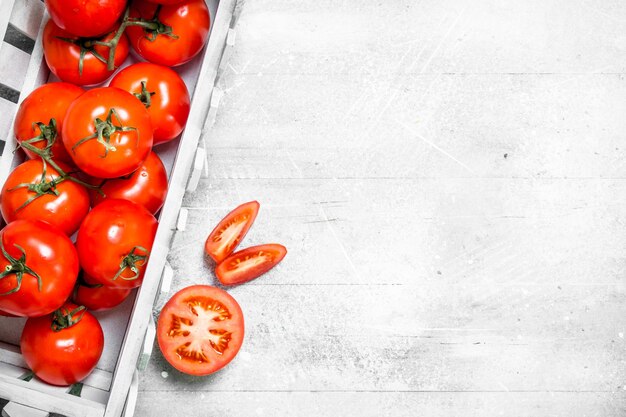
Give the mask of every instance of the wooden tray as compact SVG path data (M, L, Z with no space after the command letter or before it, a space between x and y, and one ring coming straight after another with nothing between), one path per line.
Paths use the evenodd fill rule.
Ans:
M211 33L205 51L189 63L176 69L186 82L193 99L188 123L180 138L155 148L167 169L169 178L169 190L164 206L158 215L159 225L143 283L139 290L118 308L110 312L95 313L102 325L105 333L105 349L96 369L85 381L80 396L68 394L69 388L52 387L34 378L29 382L19 379L29 372L19 352L19 340L25 319L0 317L0 398L10 401L2 410L3 416L13 417L40 416L44 417L53 412L70 417L97 417L132 416L137 393L137 369L145 368L154 342L154 321L152 311L155 300L160 291L168 291L173 272L165 262L174 231L184 226L186 213L180 213L184 191L195 189L206 161L206 156L200 139L212 125L221 95L215 84L233 45L237 0L206 0L211 16ZM16 84L16 80L7 80L8 86L0 82L0 100L16 102L7 111L6 106L1 113L5 126L11 126L18 104L35 88L47 82L56 80L50 73L43 58L41 33L48 18L39 0L2 0L0 7L0 33L5 41L0 50L0 57L5 61L12 51L6 40L25 35L11 23L11 16L27 20L29 26L38 28L38 34L28 47L28 37L18 48L27 52L32 48L22 86L19 92L11 83ZM25 159L21 151L13 152L16 146L13 131L10 127L0 162L0 186L4 183L10 171ZM124 66L138 61L131 55ZM9 71L8 78L20 75Z

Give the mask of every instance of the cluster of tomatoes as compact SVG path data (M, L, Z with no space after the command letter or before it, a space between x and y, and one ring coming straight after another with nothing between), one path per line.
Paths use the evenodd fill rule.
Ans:
M47 23L43 35L44 54L49 68L61 81L44 85L33 91L20 105L14 123L16 139L28 158L10 173L0 193L0 209L7 225L0 231L0 315L28 317L21 338L22 354L27 364L39 378L53 385L69 385L84 379L96 366L104 347L104 336L98 320L89 312L112 308L120 304L142 281L158 225L155 215L163 205L167 191L167 174L162 161L152 150L153 146L173 140L182 132L189 114L190 98L185 83L177 73L168 67L185 64L201 51L209 35L209 12L203 0L44 0L51 18ZM107 86L85 90L81 87L104 83L122 64L129 53L129 45L146 61L128 66L117 73Z

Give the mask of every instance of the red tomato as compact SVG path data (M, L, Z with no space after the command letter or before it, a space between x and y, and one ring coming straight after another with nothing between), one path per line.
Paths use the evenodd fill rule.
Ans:
M16 317L15 315L11 314L5 312L0 310L0 316L9 317Z
M76 36L58 27L51 19L46 25L43 35L43 43L45 59L50 70L61 80L79 85L92 85L101 83L111 76L115 70L107 70L107 64L97 57L101 56L106 62L109 56L109 47L95 44L95 39L80 39ZM115 68L119 67L129 54L129 45L127 37L123 33L115 50L114 61ZM107 42L114 38L116 33L112 32L98 40ZM86 51L82 60L82 71L81 68L81 50Z
M63 144L61 134L64 117L71 103L85 91L81 88L72 84L59 82L46 84L32 91L20 105L15 118L14 129L16 138L19 143L25 142L39 149L49 148L51 155L54 159L68 163L72 161ZM23 148L29 158L37 158L36 152Z
M223 285L234 285L244 283L260 276L269 271L281 261L287 253L287 249L283 246L279 244L265 244L257 246L250 247L235 253L226 258L216 267L215 272L217 277Z
M141 100L149 111L154 131L154 145L170 141L178 136L182 131L187 121L190 109L190 98L185 84L181 77L173 70L159 65L148 63L137 63L122 70L111 80L110 86L120 88L131 93Z
M185 0L146 0L152 3L160 4L165 5L169 5L181 3L181 2Z
M244 338L244 320L242 311L236 300L226 292L218 288L204 285L196 285L185 288L174 295L162 309L157 326L157 336L159 347L165 358L174 368L187 374L200 376L210 374L219 370L228 364L238 353Z
M71 180L66 176L61 176L57 170L40 159L33 159L25 162L15 168L8 177L5 182L0 195L0 206L2 215L7 223L20 219L27 220L42 220L56 227L70 237L76 231L89 210L90 200L86 187ZM66 173L70 171L69 167L63 164L59 164L61 169Z
M141 26L129 26L126 33L134 50L143 58L154 63L171 67L183 64L189 61L202 50L208 38L210 25L210 18L208 9L204 0L186 0L176 4L162 6L143 0L136 0L131 4L130 17L143 19L150 22Z
M19 316L35 317L48 314L59 308L71 294L78 274L78 259L76 251L70 239L57 229L41 221L17 220L2 228L0 241L5 252L0 258L0 278L0 309L7 313Z
M134 288L141 285L146 266L158 225L156 219L144 207L127 200L111 199L103 202L94 208L84 220L79 230L76 242L76 246L81 267L95 282L111 287L120 288Z
M97 284L94 280L83 274L82 280L79 280L79 284L75 288L72 298L73 302L79 305L85 306L89 311L101 311L111 309L122 303L131 293L133 289L121 288L122 289L108 287L101 284Z
M111 87L94 88L85 93L70 105L63 126L63 138L66 149L77 166L89 175L100 178L114 178L127 175L138 169L150 152L153 140L150 116L144 106L129 93L120 89Z
M52 385L69 386L86 378L96 366L101 356L104 345L104 336L101 326L96 318L82 307L67 303L53 314L27 320L22 333L20 344L22 356L28 366L38 378Z
M45 0L45 4L52 19L61 28L79 37L96 37L111 31L113 27L121 16L126 7L126 0Z
M93 178L90 183L100 186L100 190L103 194L99 193L95 190L90 190L91 201L94 207L108 199L122 199L132 201L143 206L149 211L154 214L163 206L167 192L168 186L168 180L165 168L161 160L156 153L151 152L146 159L135 172L126 177L102 180Z
M209 235L205 243L205 253L211 257L217 263L219 263L232 253L246 235L256 218L260 205L256 200L243 204L237 207L225 216Z

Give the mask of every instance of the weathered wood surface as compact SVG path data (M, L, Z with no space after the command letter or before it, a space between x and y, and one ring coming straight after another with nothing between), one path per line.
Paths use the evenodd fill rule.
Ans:
M225 92L208 145L209 175L183 203L190 213L186 230L176 234L169 260L175 271L172 291L193 283L215 283L211 267L202 257L202 243L213 225L234 205L258 198L263 208L243 245L278 241L291 250L281 266L257 281L229 290L245 311L247 336L239 357L215 376L199 379L181 375L167 365L156 347L147 371L141 375L137 412L138 416L415 416L617 416L626 414L626 283L624 279L626 263L626 80L626 7L622 3L590 0L478 1L329 1L247 0L237 28L237 44L220 85Z

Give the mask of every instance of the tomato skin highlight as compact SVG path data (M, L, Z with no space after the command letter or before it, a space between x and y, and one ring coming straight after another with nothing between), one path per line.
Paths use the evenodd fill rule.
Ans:
M158 18L163 24L171 27L175 38L162 34L157 35L156 40L149 41L150 34L141 27L137 26L129 26L126 33L134 50L143 58L150 62L170 67L181 65L189 61L202 50L208 38L210 26L210 17L208 9L204 0L186 0L172 5L163 5L158 14ZM130 18L141 18L151 20L155 15L158 5L144 0L136 0L131 3Z
M92 53L86 53L84 57L82 75L79 70L80 46L59 38L77 40L78 37L58 27L51 19L44 28L43 41L45 60L52 73L63 81L82 86L89 86L102 83L112 75L114 71L108 71L106 63L97 59ZM129 54L129 45L128 38L123 34L115 50L114 67L119 68ZM109 56L109 47L97 45L93 49L107 60ZM105 42L111 40L115 34L111 32L100 39Z
M163 205L167 194L168 186L167 172L161 160L155 152L151 152L146 159L135 172L126 177L105 180L94 178L87 180L94 185L100 185L100 190L105 194L103 195L94 190L89 191L93 207L109 199L122 199L132 201L143 206L154 215Z
M96 284L94 280L83 274L83 281L79 281L72 296L72 300L75 304L84 306L90 311L105 311L116 307L122 303L131 293L133 289L121 288L112 288L100 284Z
M140 286L143 280L145 269L155 236L158 224L154 216L142 206L127 200L111 199L103 202L91 210L82 223L77 235L76 246L80 264L86 274L98 283L110 287L131 289ZM132 263L137 270L136 274L131 270L131 266L121 269L121 262L130 254L140 255L145 258Z
M26 363L38 378L50 384L60 386L69 386L86 378L96 366L102 354L104 345L104 335L99 322L91 313L84 311L81 320L70 327L56 331L52 330L53 319L52 315L28 319L23 330L20 343L22 355ZM78 307L69 303L62 307L70 312Z
M100 178L115 178L130 174L139 168L150 152L153 142L152 127L149 114L141 102L129 93L123 90L112 87L103 87L90 90L82 95L70 105L63 125L63 139L66 149L77 166L88 175ZM95 123L96 118L102 121L110 119L111 126L115 126L115 131L111 133L109 145L113 147L107 151L106 147L94 137L81 143L80 141L95 134L96 130Z
M9 317L18 317L14 315L0 310L0 316Z
M212 231L207 238L205 244L205 253L211 257L217 263L219 263L232 253L245 237L255 220L261 205L256 201L252 201L240 205L225 216Z
M239 351L243 342L245 330L243 313L237 301L225 291L215 287L204 285L195 285L179 290L164 306L159 317L157 327L157 340L164 357L174 368L189 375L200 376L208 375L221 369L233 360Z
M67 179L57 184L54 189L58 195L50 194L44 194L27 203L32 198L37 196L37 192L31 191L26 187L19 186L25 184L40 184L45 163L40 159L33 159L25 162L16 167L7 178L0 194L0 206L3 218L8 223L18 220L41 220L56 227L70 237L77 230L90 208L89 194L85 186ZM53 181L61 176L55 168L46 163L46 181ZM68 166L59 162L59 167L67 173L72 169Z
M280 263L287 253L287 249L282 245L273 243L250 247L234 253L222 261L215 269L215 273L220 282L224 285L235 285L244 283L259 277L267 272Z
M113 27L124 11L126 6L126 0L45 0L45 4L52 19L59 27L77 36L84 37L94 37L99 36L111 31Z
M138 63L127 67L115 75L109 86L120 88L134 95L142 93L142 82L144 83L148 92L152 93L148 109L154 130L154 146L170 141L179 136L186 124L190 109L190 97L186 85L180 76L174 71L166 67L149 63Z
M25 253L25 264L41 277L41 291L39 290L37 278L29 273L24 273L20 289L12 294L0 295L0 309L7 313L23 317L34 317L46 315L61 307L63 303L71 294L78 275L78 257L74 246L68 237L52 226L41 221L23 220L16 220L2 229L0 238L5 249L13 258L19 259L23 254L15 244L24 249ZM15 274L10 274L0 280L0 294L7 293L17 287L17 279ZM12 263L0 253L0 269L4 271Z
M60 82L45 84L32 91L20 105L15 118L14 127L16 139L20 143L38 136L42 131L35 123L42 123L48 125L51 119L55 119L56 125L56 138L51 150L54 160L71 163L71 158L64 147L61 135L64 118L71 103L77 98L84 93L84 89L69 83ZM44 140L31 143L35 147L42 149L48 144ZM36 154L29 150L22 148L29 158L39 158Z
M157 4L167 5L171 5L180 3L185 0L146 0L146 1Z

